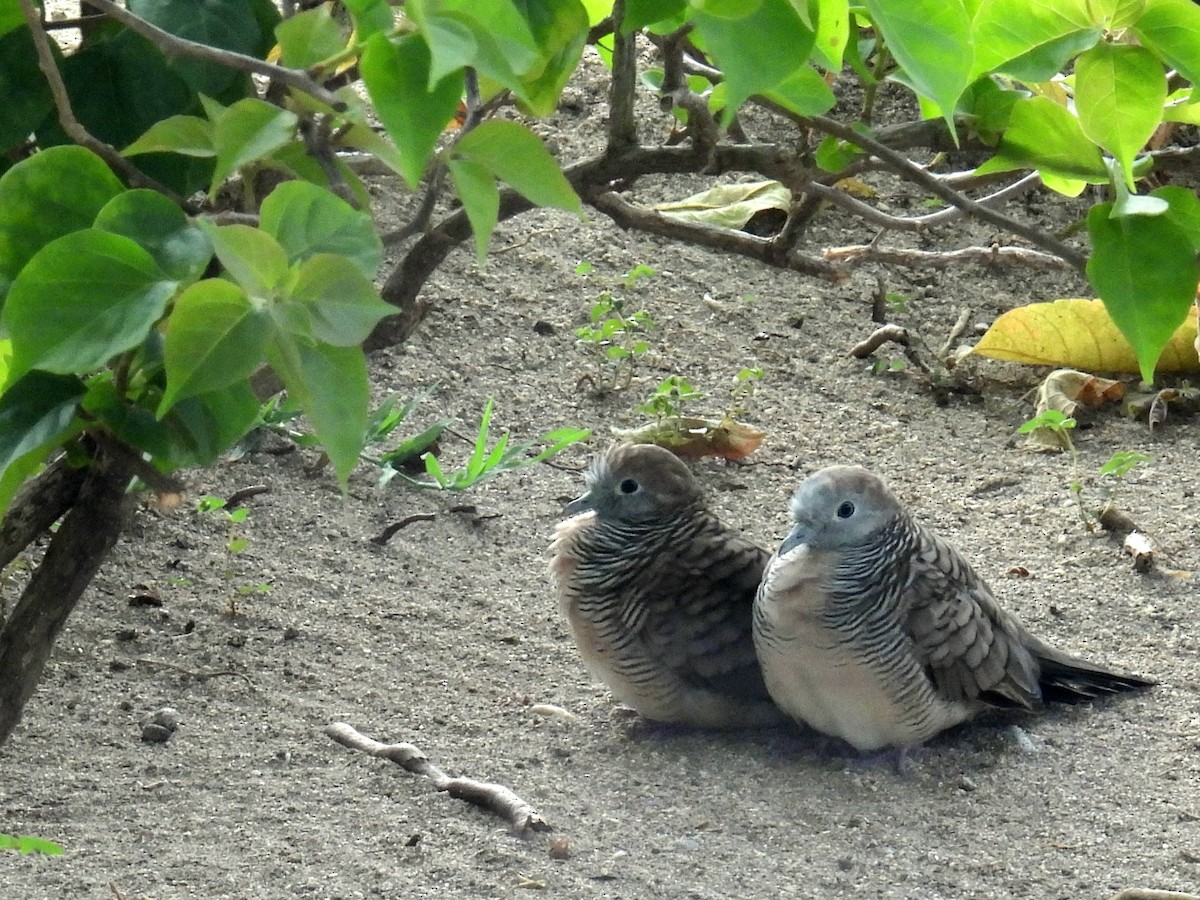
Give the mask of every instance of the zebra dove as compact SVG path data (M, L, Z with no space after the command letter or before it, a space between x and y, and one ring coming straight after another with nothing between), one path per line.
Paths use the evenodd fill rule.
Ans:
M793 528L769 563L755 602L754 638L768 688L779 707L795 718L866 751L892 746L904 751L990 707L1034 710L1046 700L1073 703L1150 686L1154 681L1120 673L1077 659L1040 641L999 604L992 591L955 548L912 520L880 478L858 467L831 466L804 480L791 501Z
M586 474L587 492L566 507L573 515L558 525L552 545L551 571L559 601L586 666L619 700L649 720L708 728L756 727L787 721L769 698L756 657L751 631L754 596L769 554L723 524L707 509L700 489L689 469L669 451L654 445L617 444L594 459Z

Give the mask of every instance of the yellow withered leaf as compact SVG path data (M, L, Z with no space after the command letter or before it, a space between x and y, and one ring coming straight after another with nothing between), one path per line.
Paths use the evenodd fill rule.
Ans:
M1047 303L1037 303L1011 310L999 316L971 352L984 356L1028 364L1069 367L1094 372L1112 372L1136 374L1140 371L1134 350L1112 321L1100 300L1080 299L1062 299ZM1194 307L1188 317L1168 342L1156 366L1156 371L1163 373L1200 371L1200 360L1197 355L1197 312Z

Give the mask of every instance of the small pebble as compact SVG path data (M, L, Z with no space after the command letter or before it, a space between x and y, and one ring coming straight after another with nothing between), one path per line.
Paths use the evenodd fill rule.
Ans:
M974 792L977 788L976 783L966 775L961 775L957 785L959 789L965 792Z
M559 837L551 840L549 844L549 855L552 860L565 860L570 858L571 852L571 847L568 839L564 837Z
M1018 726L1014 725L1009 728L1010 733L1020 751L1027 753L1034 753L1038 752L1038 748L1028 734Z
M173 732L163 726L152 723L148 723L142 726L141 741L148 743L166 743L170 738Z

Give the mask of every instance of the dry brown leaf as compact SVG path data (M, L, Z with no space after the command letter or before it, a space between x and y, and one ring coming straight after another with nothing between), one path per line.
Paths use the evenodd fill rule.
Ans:
M791 206L791 191L777 181L763 181L759 182L718 185L708 190L681 200L657 204L653 208L664 215L687 222L725 228L732 230L740 230L757 214L767 210L778 210L786 214Z
M1064 366L1096 372L1100 371L1136 374L1141 372L1133 349L1111 320L1101 301L1084 299L1063 299L1048 303L1037 303L1011 310L999 316L972 351L983 356L1029 364ZM1200 372L1197 344L1197 313L1194 308L1164 349L1156 367L1157 372Z
M696 458L711 456L732 460L740 459L754 452L765 438L765 432L727 417L717 422L695 417L667 417L642 427L634 429L612 429L618 439L634 443L651 443L663 446L683 458Z
M1050 373L1038 388L1035 418L1049 410L1055 410L1069 417L1074 416L1080 405L1093 408L1122 399L1126 390L1123 383L1071 369L1058 369ZM1066 448L1068 439L1061 432L1048 428L1038 428L1028 433L1026 446L1038 450L1061 450Z

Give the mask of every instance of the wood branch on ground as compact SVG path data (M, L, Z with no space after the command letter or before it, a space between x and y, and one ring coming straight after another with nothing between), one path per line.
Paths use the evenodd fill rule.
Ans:
M125 454L107 452L103 447L88 468L80 489L43 557L0 632L0 746L5 742L19 721L25 705L34 692L58 636L80 598L118 538L123 526L125 491L134 474Z
M456 798L488 810L507 821L516 833L524 835L530 832L549 832L553 828L534 808L506 786L464 777L451 777L437 766L415 745L408 743L384 744L364 735L348 723L334 721L323 730L326 735L339 744L375 757L392 761L408 771L429 779L437 790Z

